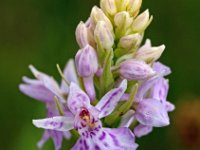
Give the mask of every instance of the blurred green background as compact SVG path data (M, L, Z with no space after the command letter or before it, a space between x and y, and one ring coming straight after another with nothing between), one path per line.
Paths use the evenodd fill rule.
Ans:
M0 84L1 85L0 92L0 119L1 117L0 126L1 131L0 140L0 149L5 150L37 150L36 143L40 138L43 132L43 129L36 129L31 122L32 118L40 118L45 116L44 105L20 93L18 89L19 84L23 75L32 76L28 68L28 64L33 64L37 68L45 72L54 76L59 79L55 64L58 63L63 67L68 59L74 56L78 48L75 39L74 33L76 26L81 20L85 21L89 15L93 5L98 5L99 0L6 0L0 0ZM161 0L144 0L142 10L149 8L154 17L152 24L148 29L145 36L147 38L151 38L153 45L165 44L167 48L160 60L172 68L173 74L169 76L170 82L170 90L168 99L173 102L179 107L182 98L186 95L199 96L200 92L200 37L200 15L199 11L200 5L200 0L169 0L165 1ZM189 149L178 134L174 122L180 118L176 118L176 113L171 113L172 118L172 126L165 128L155 129L153 133L136 141L140 144L139 150L178 150ZM54 148L51 139L44 145L44 150L53 150ZM69 142L65 141L64 143L65 147ZM198 146L193 150L200 150ZM200 132L200 129L196 131Z

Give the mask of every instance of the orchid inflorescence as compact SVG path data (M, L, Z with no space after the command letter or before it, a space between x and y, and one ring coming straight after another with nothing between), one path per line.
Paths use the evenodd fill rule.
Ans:
M27 77L23 77L24 84L20 84L20 90L25 94L46 104L47 110L47 118L32 121L36 127L45 129L44 135L38 143L40 149L48 139L52 138L54 142L56 150L61 149L63 138L69 139L72 137L77 138L77 143L70 149L75 150L135 150L138 146L135 141L135 137L141 137L150 133L154 127L161 127L169 125L169 121L168 112L174 111L174 105L167 101L168 87L169 89L168 80L164 78L171 73L171 69L157 61L165 49L164 45L153 47L149 38L142 47L141 45L145 30L151 22L153 17L149 15L148 9L139 15L142 0L100 0L100 8L96 6L93 7L90 16L86 22L80 22L76 30L76 39L80 49L75 56L75 60L71 59L68 62L63 72L57 64L62 80L60 85L50 76L39 71L30 64L30 68L36 79L31 79Z

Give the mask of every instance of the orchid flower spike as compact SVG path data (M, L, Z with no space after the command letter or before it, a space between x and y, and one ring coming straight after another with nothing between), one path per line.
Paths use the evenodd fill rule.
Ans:
M165 45L157 46L152 46L151 42L148 38L143 46L141 45L145 31L150 24L153 18L150 14L148 9L140 14L142 0L100 0L100 7L94 6L91 11L90 15L85 22L81 21L78 25L75 32L76 40L80 48L77 53L74 60L70 60L67 64L63 72L57 64L57 68L62 78L60 86L52 77L39 71L31 65L30 68L36 79L31 79L27 77L23 77L24 83L19 86L21 92L33 98L43 102L47 108L47 118L32 121L36 127L45 129L44 135L38 143L40 149L48 139L52 138L54 142L56 150L60 150L64 138L68 139L72 136L76 138L75 134L70 134L70 130L74 133L78 132L80 136L76 143L70 150L136 150L138 146L135 142L135 137L139 138L148 134L152 131L154 127L162 127L170 124L168 113L174 110L175 106L168 101L169 80L165 77L171 73L170 68L156 61L160 58L165 48Z

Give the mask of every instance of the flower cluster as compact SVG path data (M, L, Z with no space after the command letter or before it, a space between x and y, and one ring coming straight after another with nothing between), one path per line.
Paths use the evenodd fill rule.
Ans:
M142 0L100 0L100 8L96 6L93 7L90 16L86 22L80 22L75 32L77 42L80 47L76 55L74 60L69 60L63 72L57 67L62 78L61 86L51 77L39 71L32 66L30 68L36 79L30 79L27 77L23 77L24 83L20 85L20 90L25 94L46 104L48 112L46 119L33 120L33 123L36 127L45 129L44 135L38 144L38 148L42 146L48 138L52 138L54 142L56 150L60 149L64 138L68 139L79 134L76 144L72 148L72 150L135 150L139 145L135 143L135 137L141 137L150 133L154 127L161 127L169 125L168 111L169 112L174 110L174 105L167 101L168 87L169 89L168 80L164 77L171 73L171 69L157 61L165 49L164 45L154 47L148 38L143 46L141 46L145 30L152 21L152 17L147 10L140 14L139 13L142 2Z

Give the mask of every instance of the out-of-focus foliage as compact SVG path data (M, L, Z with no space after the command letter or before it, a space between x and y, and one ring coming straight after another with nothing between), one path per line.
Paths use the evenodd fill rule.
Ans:
M40 118L44 117L45 113L43 109L44 105L21 94L18 89L18 85L21 81L21 75L32 75L28 69L28 64L34 64L37 68L55 76L59 79L55 64L58 63L63 67L68 59L74 56L78 48L76 43L74 34L76 26L80 20L86 20L93 5L98 4L98 0L17 0L1 0L0 5L0 83L1 87L0 94L1 98L0 111L0 116L1 120L0 127L1 131L0 142L0 149L9 150L37 150L36 143L41 137L43 130L39 130L34 127L31 122L32 118ZM191 93L195 95L200 94L200 71L199 67L200 63L200 46L199 42L200 28L200 15L198 12L200 5L200 1L196 0L170 0L166 1L158 0L144 0L142 10L149 8L154 17L154 19L147 31L145 37L151 38L153 45L165 44L167 47L162 57L162 62L171 67L173 72L170 76L170 91L168 99L173 102L186 93ZM171 132L175 130L169 130L173 127L173 123L170 127L164 128L159 130L155 129L153 133L139 140L140 150L152 149L153 150L181 150L178 145L174 144L171 140ZM43 148L47 150L53 149L53 145L50 140ZM74 143L65 141L64 145L65 149Z

